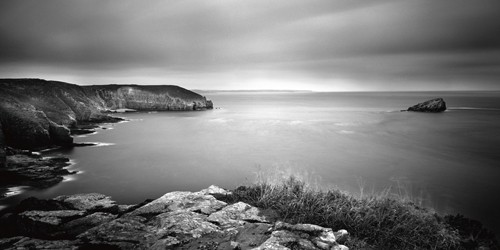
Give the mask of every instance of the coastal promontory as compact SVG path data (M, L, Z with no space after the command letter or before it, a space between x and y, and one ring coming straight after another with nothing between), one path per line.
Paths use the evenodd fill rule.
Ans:
M212 102L204 97L198 94L178 86L170 85L149 86L143 85L106 85L82 86L56 81L50 81L39 79L0 79L0 121L5 145L23 149L35 149L54 145L65 146L72 145L73 141L70 135L70 130L76 128L81 124L114 121L118 120L104 112L121 109L130 109L142 111L199 110L213 108Z
M96 123L120 121L124 119L109 115L109 113L118 110L155 111L187 111L212 109L213 105L211 101L196 93L174 85L149 86L141 85L118 85L84 86L55 81L50 81L39 79L0 79L0 198L6 193L6 188L21 186L28 186L42 188L48 187L56 184L63 180L63 175L75 174L64 168L70 164L68 158L45 158L31 151L57 146L68 147L74 146L72 135L93 132Z

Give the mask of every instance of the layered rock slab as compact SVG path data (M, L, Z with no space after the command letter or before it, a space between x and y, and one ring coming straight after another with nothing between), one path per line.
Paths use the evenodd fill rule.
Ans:
M30 248L62 248L66 249L89 248L144 249L310 249L348 249L339 243L344 241L348 234L344 229L334 233L332 229L309 224L290 224L275 221L276 214L271 211L263 210L242 202L230 204L215 199L214 195L226 195L230 192L215 186L196 192L170 192L155 200L135 205L118 205L107 196L100 194L84 194L58 197L47 201L35 201L33 197L29 202L24 202L22 207L2 221L2 225L13 226L19 229L12 236L2 232L4 238L0 238L0 247L7 249Z

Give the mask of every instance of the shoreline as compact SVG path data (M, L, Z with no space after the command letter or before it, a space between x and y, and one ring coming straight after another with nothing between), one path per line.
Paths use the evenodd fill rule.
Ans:
M27 152L8 148L6 157L7 163L7 167L0 170L0 199L7 198L20 193L10 194L9 196L9 190L24 187L24 188L45 189L56 185L63 181L65 176L73 175L78 173L78 171L72 171L68 170L68 167L72 166L72 161L66 157L45 157L41 154L35 154L31 151Z
M0 199L5 199L23 192L16 189L45 189L72 179L70 176L80 173L82 171L67 169L74 165L74 161L64 156L50 157L43 156L44 154L59 150L66 148L83 147L96 147L110 145L106 143L94 142L87 142L77 143L73 142L71 146L49 146L32 150L17 149L12 147L5 147L6 159L6 168L0 168ZM110 124L126 122L126 118L111 116L98 122L84 122L70 129L70 133L71 137L85 137L89 135L98 133L96 129L106 129L100 124ZM18 190L12 194L12 189Z
M10 208L0 219L0 249L13 249L34 247L63 249L70 248L159 249L197 249L201 246L205 249L291 249L334 249L338 250L359 249L498 249L499 245L494 234L483 228L479 222L457 215L440 215L412 203L388 198L356 198L335 189L324 191L313 190L293 177L280 183L258 183L239 187L233 190L226 190L213 185L198 192L180 191L169 192L156 199L148 199L136 204L118 204L107 195L95 193L64 195L45 200L31 197Z

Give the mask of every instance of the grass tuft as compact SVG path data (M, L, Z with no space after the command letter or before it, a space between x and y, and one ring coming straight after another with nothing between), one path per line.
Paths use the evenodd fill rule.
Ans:
M277 211L281 220L291 223L310 223L335 229L346 229L353 236L346 244L353 249L364 248L389 249L458 249L466 247L461 240L464 233L450 223L451 219L447 219L410 201L380 196L355 197L337 190L323 191L309 187L303 182L292 176L279 182L259 181L252 185L240 187L233 191L233 196L225 198L230 202L243 201L258 207L266 209L273 209ZM496 250L497 245L494 239L489 241L488 246Z

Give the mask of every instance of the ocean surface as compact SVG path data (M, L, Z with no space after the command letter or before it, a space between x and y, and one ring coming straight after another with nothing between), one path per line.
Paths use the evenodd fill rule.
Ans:
M130 121L116 124L103 124L97 133L75 138L76 142L100 142L96 147L80 147L65 151L51 152L47 155L66 155L75 162L70 168L81 171L55 187L43 190L26 190L5 200L2 204L11 204L29 196L49 198L64 194L95 192L106 194L121 203L137 203L149 198L156 198L167 192L179 190L197 191L212 184L227 188L232 188L254 182L257 177L274 179L293 174L319 188L339 188L357 196L390 194L409 199L442 213L459 213L481 221L496 232L500 231L500 92L324 93L261 93L215 92L204 94L214 102L216 109L202 112L181 112L133 113L119 114ZM427 113L399 112L409 106L436 97L444 97L449 110L437 114Z

